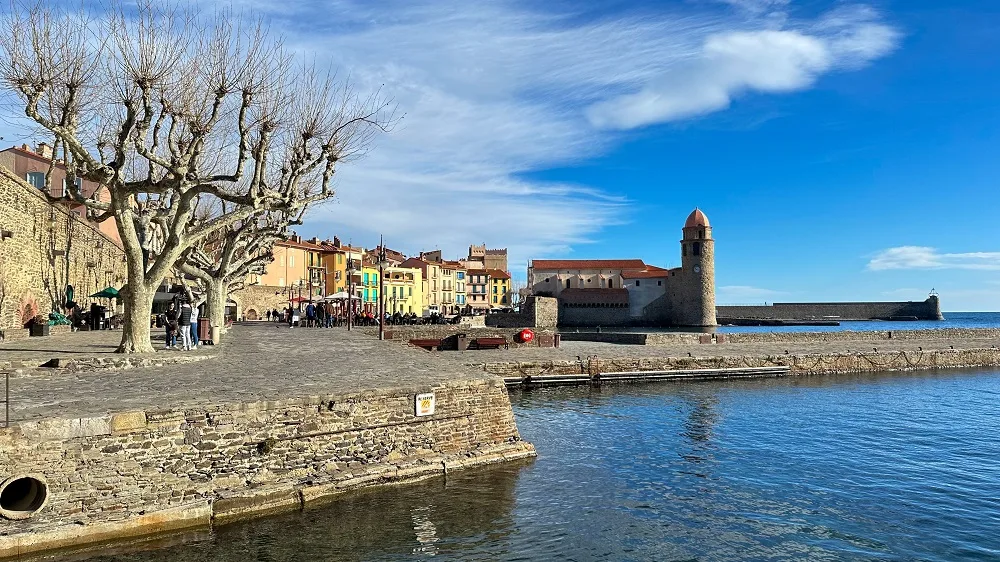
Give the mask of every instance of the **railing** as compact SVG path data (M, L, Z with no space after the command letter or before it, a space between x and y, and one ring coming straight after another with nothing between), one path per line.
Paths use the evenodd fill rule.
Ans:
M5 407L4 427L9 427L10 419L10 407L9 386L10 374L5 372L4 377L4 387L5 389L3 402Z

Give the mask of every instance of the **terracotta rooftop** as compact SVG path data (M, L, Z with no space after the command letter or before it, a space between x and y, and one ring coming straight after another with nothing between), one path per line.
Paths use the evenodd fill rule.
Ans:
M668 277L670 272L670 270L653 266L648 266L646 270L642 271L623 271L621 275L623 279L661 278Z
M511 278L510 274L504 271L495 269L486 270L487 274L492 278L505 279L509 279Z
M561 291L558 296L560 301L572 304L628 304L629 300L628 290L621 288L569 288Z
M569 270L598 269L645 270L648 266L640 259L621 259L619 260L532 260L532 268L538 270Z
M700 209L696 208L688 217L683 228L702 227L711 227L707 217Z

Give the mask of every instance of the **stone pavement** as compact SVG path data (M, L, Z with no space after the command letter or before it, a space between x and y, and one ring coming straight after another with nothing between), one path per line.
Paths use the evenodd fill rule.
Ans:
M121 330L99 330L62 333L46 337L33 337L0 344L0 369L14 367L36 367L54 358L77 361L92 359L107 359L124 357L114 353L121 340ZM197 351L183 352L175 349L167 350L162 348L166 341L162 329L153 328L152 339L158 360L173 358L180 354L211 355L217 351L211 346L201 346Z
M236 325L226 336L213 357L201 361L156 367L96 370L27 369L11 379L12 422L49 417L72 418L134 410L284 399L314 395L333 395L394 388L424 388L447 381L485 378L491 376L443 354L433 355L404 347L394 342L382 342L355 330L296 328L263 322L258 324ZM64 351L75 349L68 339L61 347L54 338L49 344ZM80 349L95 344L83 338ZM164 355L182 355L186 353L170 351ZM3 345L0 356L10 349Z

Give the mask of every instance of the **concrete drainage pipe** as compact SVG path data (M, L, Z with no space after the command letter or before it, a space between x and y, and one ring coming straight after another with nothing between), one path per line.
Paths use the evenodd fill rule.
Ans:
M0 486L0 517L12 520L19 520L28 519L44 508L48 501L48 486L43 477L39 475L18 475L7 479Z

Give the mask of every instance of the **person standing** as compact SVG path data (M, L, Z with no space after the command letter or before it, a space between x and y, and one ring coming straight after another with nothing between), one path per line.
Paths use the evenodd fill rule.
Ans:
M269 308L266 312L266 319L269 323L271 320L271 315L272 317L271 311Z
M178 315L174 302L171 301L168 305L168 309L164 314L164 323L166 340L165 349L173 348L176 344L176 335Z
M307 327L313 327L314 322L315 318L315 307L311 301L310 301L305 309L307 323Z
M197 348L200 341L198 334L198 325L199 311L198 306L192 304L191 324L190 328L191 344L192 348Z
M318 303L315 308L315 327L319 328L323 327L325 314L325 309L322 303Z
M192 307L190 303L184 300L179 312L179 327L183 344L183 348L186 352L191 350L191 329Z

